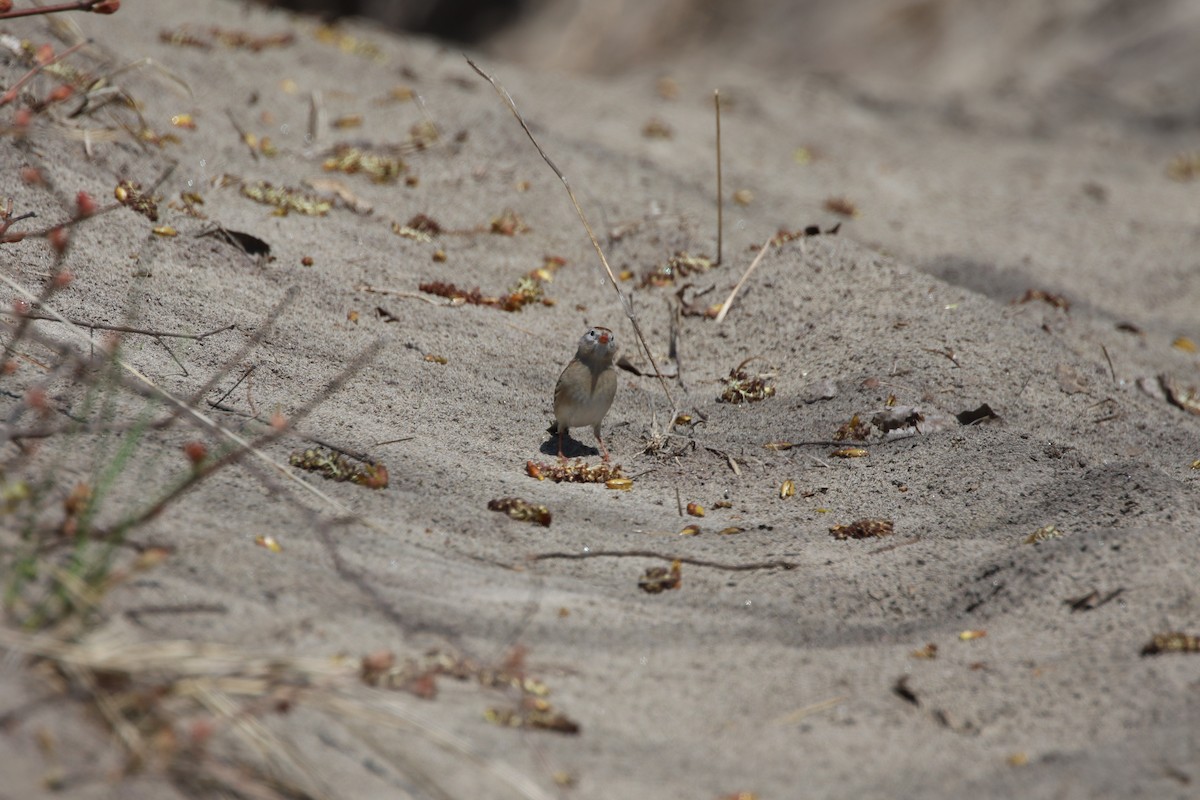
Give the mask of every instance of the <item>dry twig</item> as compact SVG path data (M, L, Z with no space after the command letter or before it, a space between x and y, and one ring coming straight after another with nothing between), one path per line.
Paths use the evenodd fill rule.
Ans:
M651 558L668 562L676 562L729 571L748 571L768 569L792 570L800 566L794 562L782 561L753 562L740 564L729 564L682 556L669 555L646 550L631 550L629 551L592 551L580 553L553 552L536 554L529 557L533 561L556 559L583 559L601 557L618 557Z
M203 340L216 334L234 329L236 325L232 323L198 334L154 330L121 325L115 325L69 318L65 320L70 324L91 330L104 330L157 337L179 338L195 340ZM29 311L19 315L27 319L60 322L57 317Z
M29 16L50 14L68 11L82 11L106 14L111 14L119 9L119 0L76 0L72 2L66 2L50 6L36 6L27 8L10 10L0 13L0 19L12 19Z
M298 477L288 467L272 458L236 432L228 429L187 402L162 388L134 366L119 358L114 358L114 362L137 383L176 409L178 413L188 415L202 426L227 439L237 446L243 455L248 452L286 479L296 484L342 515L351 516L373 530L383 533L385 529L377 523L353 512L350 508L310 483ZM91 344L88 335L51 307L43 304L39 307L65 325L72 336L86 344ZM38 298L7 275L0 273L0 281L30 301L38 303ZM378 348L378 344L368 350L372 358Z

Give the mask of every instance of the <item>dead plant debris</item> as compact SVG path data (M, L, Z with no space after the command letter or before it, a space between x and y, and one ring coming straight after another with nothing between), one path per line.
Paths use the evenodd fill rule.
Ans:
M864 518L847 525L836 525L829 527L830 534L836 539L840 540L853 539L876 538L894 535L894 525L892 520L877 518Z
M304 185L322 196L335 199L342 206L356 214L365 216L373 214L375 208L371 203L355 193L343 182L335 178L321 178L314 177L303 180Z
M409 136L403 145L406 149L417 151L423 150L437 142L440 138L440 132L433 120L424 120L412 125L409 130ZM464 141L466 137L465 132L460 132L455 141Z
M418 284L419 291L447 298L455 305L467 304L492 307L511 312L519 311L526 305L539 302L546 306L554 303L543 296L541 282L527 276L520 279L510 293L500 297L483 295L478 287L470 290L463 289L452 283L434 281Z
M478 288L470 290L461 289L456 284L437 281L418 284L419 291L446 298L456 305L469 304L476 305L501 306L500 298L483 296Z
M657 265L643 274L641 284L642 288L650 286L662 287L674 284L677 279L707 272L713 268L712 260L705 256L693 256L684 251L678 251L664 262Z
M257 202L274 207L273 215L284 216L293 211L302 214L312 216L324 216L332 209L332 201L308 194L296 188L275 186L267 181L258 181L253 183L240 185L240 191L242 195Z
M543 265L520 277L507 295L495 296L483 295L478 287L470 290L463 289L452 283L433 281L419 284L420 291L450 299L452 305L461 305L465 304L487 306L510 312L520 311L524 306L539 303L544 306L553 306L555 301L544 294L544 284L551 281L555 272L567 262L560 257L548 255L544 257Z
M324 160L321 167L328 172L342 172L348 174L365 174L374 182L384 184L394 182L407 171L407 166L398 156L368 151L348 144L339 144L334 149L331 155Z
M771 246L779 247L789 242L809 236L820 234L819 226L811 225L799 230L792 230L780 228L770 240Z
M775 395L775 387L768 384L766 379L772 376L764 375L758 375L752 376L745 372L746 365L757 357L750 357L731 370L727 378L722 379L724 383L723 390L717 401L735 404L760 401Z
M843 441L848 440L865 441L871 436L871 426L861 420L858 414L854 414L850 420L840 426L833 436L833 441Z
M145 193L140 183L129 180L119 182L114 191L114 196L118 202L144 216L152 222L157 222L159 218L157 203L161 198Z
M388 103L398 103L411 102L415 98L416 94L410 86L400 84L391 88L385 98L378 103L381 105Z
M1064 296L1036 289L1029 289L1019 298L1012 301L1011 305L1023 304L1035 301L1042 301L1056 308L1065 312L1069 311L1070 303Z
M521 698L516 708L491 708L486 711L484 716L487 721L502 727L546 730L571 735L578 734L581 728L579 724L561 712L556 710L552 704L544 698L526 696Z
M1041 542L1053 539L1060 538L1065 534L1053 524L1048 524L1039 528L1035 531L1024 538L1022 543L1029 544L1037 544Z
M392 231L399 236L419 242L426 243L432 242L435 234L423 231L406 224L403 225L397 222L393 221L391 225Z
M675 294L679 302L680 314L685 317L701 317L711 319L716 319L723 304L719 303L705 305L699 299L715 289L715 285L701 291L696 292L690 300L686 297L687 291L696 287L690 283L685 283L677 289Z
M672 139L674 135L674 130L670 125L661 119L656 117L649 120L643 125L642 134L645 138Z
M387 487L389 482L388 471L385 465L375 462L354 462L346 456L325 448L312 448L302 451L294 451L288 460L292 466L319 474L327 479L337 481L347 481L373 489L382 489Z
M926 644L922 647L910 652L910 657L915 659L926 660L931 660L936 658L938 650L938 644L930 642Z
M1159 655L1169 653L1200 653L1200 637L1180 632L1168 632L1154 635L1149 643L1144 646L1141 652L1141 656Z
M93 497L93 490L90 484L83 482L79 482L75 486L63 502L64 517L58 531L62 536L72 538L76 536L79 530L81 515L88 511ZM25 486L25 491L29 490Z
M404 691L424 699L434 699L438 694L437 680L444 677L462 681L474 680L484 688L516 690L520 695L515 708L491 708L484 712L485 720L501 726L547 730L570 734L579 733L580 725L555 709L547 698L551 691L544 682L527 674L524 667L525 649L517 647L496 667L485 666L470 659L437 650L431 651L421 658L407 658L399 664L391 651L381 651L362 657L359 675L364 684L377 688Z
M507 236L513 236L531 231L529 227L517 212L511 209L505 209L501 214L490 221L490 231L495 234Z
M320 25L315 28L313 32L315 39L319 42L336 47L342 52L348 54L379 62L383 61L384 57L382 50L376 44L344 32L335 25Z
M1170 179L1181 182L1185 182L1200 178L1200 151L1183 153L1174 157L1167 166L1167 174Z
M418 213L411 218L405 223L404 227L434 237L442 233L444 229L440 223L428 215L423 213Z
M160 133L148 127L144 127L135 132L138 140L157 147L162 148L169 144L179 144L181 141L179 137L172 133Z
M1193 415L1200 415L1200 389L1193 385L1187 387L1170 375L1165 374L1158 376L1158 381L1168 401L1179 408Z
M281 48L291 46L296 39L291 31L261 36L257 36L244 31L223 28L215 26L197 30L192 26L185 24L171 30L161 30L159 36L160 41L170 46L189 47L208 50L218 45L232 49L244 49L255 53L272 48Z
M829 212L848 217L857 217L860 213L856 204L847 198L843 197L830 197L824 201L824 208Z
M858 458L869 457L869 452L866 448L850 447L836 449L830 453L831 457L850 459L848 458Z
M550 480L554 482L583 483L607 483L616 480L625 479L621 465L612 465L605 463L590 465L581 459L571 462L563 462L551 463L527 461L526 471L529 476L539 480Z
M238 120L231 110L227 114L232 125L237 132L241 140L256 161L259 155L272 159L280 153L270 136L261 136L246 129ZM236 180L230 180L231 176L226 176L220 179L223 186Z
M546 506L533 504L519 498L509 497L488 501L488 510L506 513L510 517L516 520L533 522L547 528L551 523L551 514Z
M682 578L681 561L677 559L673 561L669 567L652 567L647 569L638 581L638 587L649 594L657 594L667 590L677 589L681 586Z
M202 220L208 219L207 215L202 212L198 207L204 205L204 200L202 195L196 192L188 192L180 192L179 201L170 201L167 207L181 212L191 217Z

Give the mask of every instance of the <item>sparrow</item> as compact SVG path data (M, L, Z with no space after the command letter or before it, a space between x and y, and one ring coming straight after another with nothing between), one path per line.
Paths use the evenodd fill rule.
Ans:
M601 423L612 404L617 386L617 376L614 360L618 349L613 332L605 327L596 326L589 329L580 339L576 354L560 375L554 391L554 421L548 432L558 435L558 457L564 460L563 437L572 427L591 426L598 442L604 462L610 457L601 435Z

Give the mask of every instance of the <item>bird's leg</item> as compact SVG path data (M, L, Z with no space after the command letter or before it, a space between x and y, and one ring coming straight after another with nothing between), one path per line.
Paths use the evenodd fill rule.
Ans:
M601 437L599 426L597 426L594 430L598 444L599 444L602 454L602 460L607 463L610 459L610 455Z
M558 430L558 458L562 461L566 460L563 450L563 441L564 429L561 425Z

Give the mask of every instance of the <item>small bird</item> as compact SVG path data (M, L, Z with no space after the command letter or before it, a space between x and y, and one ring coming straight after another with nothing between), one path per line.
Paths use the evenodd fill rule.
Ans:
M598 442L604 461L609 461L609 454L601 436L601 423L612 404L617 386L617 376L613 361L618 349L613 331L605 327L596 326L589 329L579 341L576 355L562 372L555 387L554 398L555 421L548 432L558 435L558 456L563 459L563 436L573 427L591 426Z

